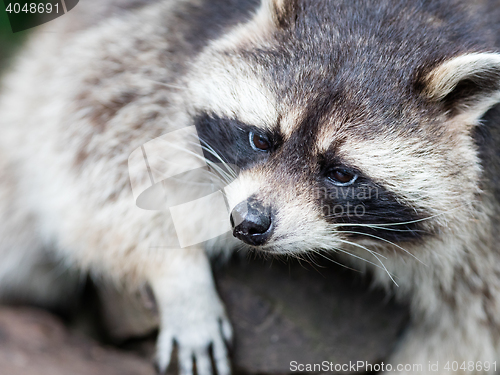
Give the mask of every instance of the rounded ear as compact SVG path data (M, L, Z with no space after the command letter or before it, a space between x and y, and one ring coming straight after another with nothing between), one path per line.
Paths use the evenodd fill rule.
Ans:
M423 94L430 100L443 103L445 107L451 116L463 115L471 121L476 122L492 107L500 101L500 53L472 53L459 56L446 61L435 68L423 78Z

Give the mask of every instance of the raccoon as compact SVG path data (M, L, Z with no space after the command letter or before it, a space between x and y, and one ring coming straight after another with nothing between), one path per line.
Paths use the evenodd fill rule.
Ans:
M179 373L199 375L231 373L227 347L233 333L212 278L209 257L242 248L292 256L312 252L332 252L345 263L372 274L375 283L411 305L411 324L388 363L395 374L412 373L397 364L422 364L418 373L436 373L427 364L438 362L442 373L446 362L468 363L449 373L494 373L494 362L500 359L500 253L498 248L500 209L500 154L500 2L496 0L383 0L375 2L366 0L89 0L35 32L3 78L0 99L0 253L0 291L4 300L15 297L51 306L71 296L79 279L58 277L58 270L70 268L135 287L150 285L162 316L156 358L159 371L166 371L174 343L178 345ZM175 232L167 210L142 210L136 204L131 187L142 177L127 169L130 154L158 137L187 150L190 142L169 133L194 125L208 165L227 168L217 175L231 177L224 189L228 235L183 247L162 246ZM211 223L214 206L200 204L193 206L201 218L192 225L199 232ZM198 187L188 183L168 191L180 200Z

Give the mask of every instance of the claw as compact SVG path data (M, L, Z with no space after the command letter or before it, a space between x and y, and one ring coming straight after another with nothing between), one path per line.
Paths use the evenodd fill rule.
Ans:
M195 356L197 375L212 375L212 366L209 354L208 349L198 353Z
M218 375L231 375L231 369L229 366L229 362L228 351L225 344L221 337L214 340L212 347L213 358Z
M220 320L222 335L227 345L230 347L233 345L233 340L234 338L233 331L232 327L230 323L227 319L221 318Z
M192 375L194 374L193 361L193 354L190 349L188 349L180 345L179 348L178 356L179 366L179 375Z
M228 352L225 342L231 343L233 333L223 305L215 290L208 261L202 265L208 268L200 271L189 273L186 279L178 280L179 274L174 277L161 277L151 282L158 303L161 320L157 346L157 360L159 371L165 371L168 367L172 358L177 358L179 375L213 375L231 375ZM188 258L189 262L186 267L193 269L193 258ZM174 343L177 350L177 356L173 356L172 351ZM200 253L205 260L206 255L202 250ZM212 342L212 358L209 349ZM198 280L207 276L207 280Z
M171 360L172 351L174 346L174 342L170 332L166 331L161 331L159 336L156 355L155 362L155 366L158 374L166 374L166 372Z
M157 361L155 360L153 364L155 371L157 375L165 375L166 373L166 367L163 371Z

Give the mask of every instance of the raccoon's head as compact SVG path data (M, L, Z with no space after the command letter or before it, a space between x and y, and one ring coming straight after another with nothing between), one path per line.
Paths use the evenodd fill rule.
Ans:
M463 25L474 20L438 18L422 5L405 6L382 2L295 0L265 0L253 18L212 43L200 56L187 81L187 100L200 137L210 150L206 158L235 165L241 170L238 178L226 188L234 236L244 243L265 250L289 254L315 249L365 248L367 243L383 248L414 250L429 238L458 230L472 220L483 177L476 147L471 132L486 111L500 101L500 54L487 52Z

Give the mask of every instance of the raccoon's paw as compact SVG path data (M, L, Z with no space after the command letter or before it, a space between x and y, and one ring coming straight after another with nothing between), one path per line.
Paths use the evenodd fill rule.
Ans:
M231 375L231 370L227 346L232 343L233 334L231 325L221 305L216 314L204 312L189 313L181 319L180 325L174 319L160 331L157 343L156 366L159 373L164 374L169 366L174 343L177 345L179 375L191 375L195 372L192 364L196 363L196 371L198 375L212 375L212 358L218 375Z

